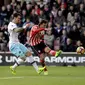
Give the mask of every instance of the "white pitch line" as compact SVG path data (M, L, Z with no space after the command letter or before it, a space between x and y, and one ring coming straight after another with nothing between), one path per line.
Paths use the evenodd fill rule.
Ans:
M1 80L13 79L17 79L28 78L59 78L57 79L64 78L73 78L78 79L85 78L85 76L18 76L16 77L0 77L0 81Z
M3 77L1 78L0 79L0 80L11 79L20 79L25 77Z

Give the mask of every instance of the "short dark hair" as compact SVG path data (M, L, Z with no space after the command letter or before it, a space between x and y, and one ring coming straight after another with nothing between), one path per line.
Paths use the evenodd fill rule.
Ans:
M19 16L21 16L21 14L19 13L14 13L13 16L13 18L15 18Z
M41 20L41 23L40 21L39 26L44 23L47 24L48 23L47 20Z

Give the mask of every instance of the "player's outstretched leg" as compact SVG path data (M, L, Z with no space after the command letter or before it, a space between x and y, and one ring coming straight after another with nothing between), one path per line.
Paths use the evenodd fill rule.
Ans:
M48 54L49 54L56 57L61 56L59 55L63 52L61 50L57 51L51 50L52 49L48 50Z
M16 70L11 67L13 66L10 66L10 69L13 75L14 74L15 75L16 74Z
M44 72L45 67L39 68L37 64L34 60L32 55L26 58L27 63L28 62L30 62L38 74L40 74L43 70Z
M13 75L14 74L15 76L16 72L16 69L20 64L24 62L25 61L20 58L18 58L17 62L12 66L10 66L10 69Z
M60 50L56 52L55 57L58 57L61 53L63 51Z
M53 56L57 57L63 52L61 50L57 51L53 50L48 47L45 47L44 51L50 55Z
M42 74L40 73L43 72L45 68L45 67L41 68L38 68L38 74Z
M48 72L44 59L40 59L40 62L41 64L44 68L44 75L48 75Z

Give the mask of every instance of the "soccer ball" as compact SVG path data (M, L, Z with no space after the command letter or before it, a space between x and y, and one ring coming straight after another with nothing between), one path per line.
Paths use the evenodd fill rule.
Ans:
M84 54L85 50L84 47L80 46L81 47L78 47L76 51L78 55L79 54Z

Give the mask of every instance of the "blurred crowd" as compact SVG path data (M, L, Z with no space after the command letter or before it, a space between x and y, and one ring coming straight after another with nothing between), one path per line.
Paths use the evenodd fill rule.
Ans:
M32 0L29 2L25 2L25 0L22 4L21 2L16 0L12 0L12 2L6 6L2 6L0 9L0 51L9 51L8 46L9 37L8 39L9 34L7 30L7 26L8 24L12 19L13 14L17 12L20 13L21 13L22 19L20 26L22 26L27 23L33 24L26 30L26 33L20 33L19 38L21 43L26 44L24 45L29 46L29 43L26 42L29 40L29 33L31 29L32 25L37 24L43 19L49 20L48 21L48 29L50 29L50 30L45 32L44 40L47 45L51 48L55 50L59 50L60 49L65 52L75 52L77 47L80 46L84 46L85 48L85 0L40 0L34 1L36 0Z

